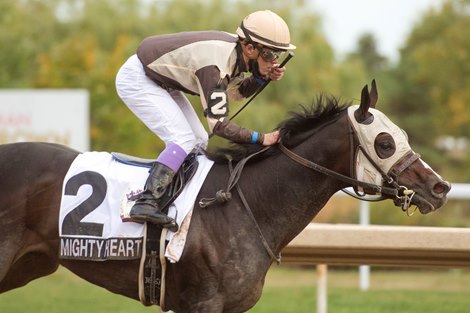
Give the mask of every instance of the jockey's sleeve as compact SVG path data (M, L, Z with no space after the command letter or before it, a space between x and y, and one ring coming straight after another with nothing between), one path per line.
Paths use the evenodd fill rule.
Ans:
M227 88L227 92L229 96L230 100L240 101L253 95L261 86L254 76L250 76L245 79L243 74L241 74L236 77L232 78Z
M263 144L264 139L264 135L260 133L256 133L252 131L242 127L236 124L226 117L223 121L218 121L213 129L213 133L219 136L230 140L237 143L254 143Z

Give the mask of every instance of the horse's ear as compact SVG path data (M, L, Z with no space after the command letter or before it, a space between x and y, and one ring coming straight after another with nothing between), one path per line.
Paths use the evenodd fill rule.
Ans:
M378 99L378 95L376 83L375 79L373 79L371 84L370 97L370 107L375 108Z
M361 93L361 102L359 108L354 113L355 118L358 123L364 123L368 124L372 122L373 120L374 119L368 120L370 116L374 116L368 112L369 108L371 104L371 97L368 90L368 85L365 85L362 90Z

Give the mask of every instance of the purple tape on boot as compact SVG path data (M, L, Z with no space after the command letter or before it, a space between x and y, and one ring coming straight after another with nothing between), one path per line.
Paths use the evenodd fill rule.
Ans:
M187 155L187 154L180 146L176 144L171 143L166 146L166 147L162 152L157 159L157 162L161 163L169 167L176 172L180 167L184 161Z

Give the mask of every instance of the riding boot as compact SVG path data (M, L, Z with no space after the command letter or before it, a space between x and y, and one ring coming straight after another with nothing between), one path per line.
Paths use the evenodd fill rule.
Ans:
M172 182L175 172L170 168L162 163L156 162L150 171L150 173L145 185L144 190L136 201L129 214L130 214L131 219L137 222L150 222L154 224L157 224L172 231L177 231L178 227L175 220L163 213L159 205L159 200L165 193L168 187Z

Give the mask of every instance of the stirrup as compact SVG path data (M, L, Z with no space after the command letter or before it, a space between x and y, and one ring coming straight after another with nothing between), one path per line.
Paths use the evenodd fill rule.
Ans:
M152 215L140 213L136 213L138 214L130 214L131 221L139 223L144 223L146 222L151 223L155 225L161 226L162 228L166 228L171 231L176 232L178 231L179 227L175 219L172 218L167 216L170 221L165 223L164 223L160 220L154 219L153 220ZM163 212L162 215L164 215Z
M157 208L148 203L143 203L137 206L134 204L129 213L130 218L133 222L142 223L148 222L166 228L171 231L176 232L179 228L177 223L175 219L162 212ZM143 207L146 204L147 208Z
M179 229L179 227L175 220L173 220L173 221L167 224L161 225L163 228L167 228L168 230L173 232L176 233Z

